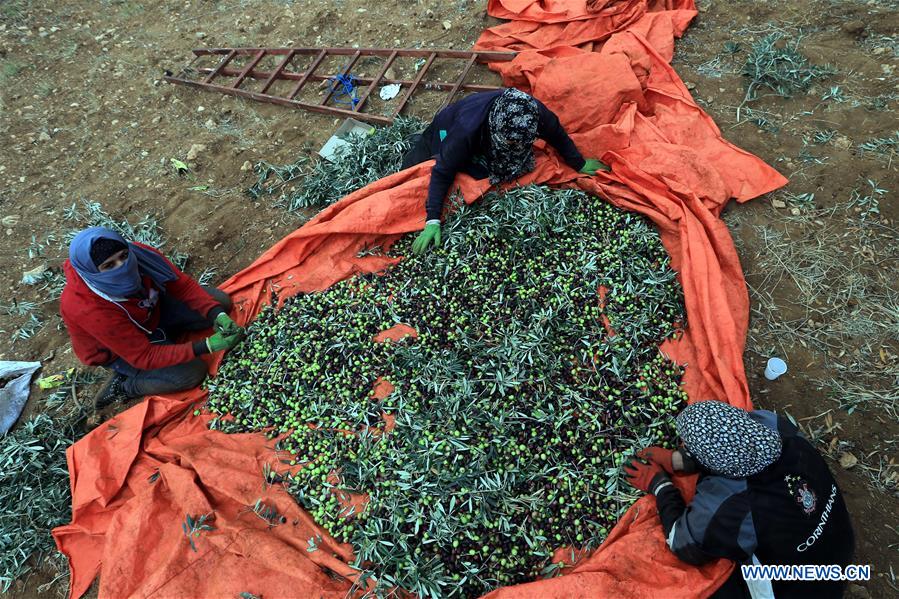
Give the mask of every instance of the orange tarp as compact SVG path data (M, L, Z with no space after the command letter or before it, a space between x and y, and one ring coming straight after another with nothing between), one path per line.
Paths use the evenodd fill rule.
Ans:
M537 145L537 169L518 182L577 186L618 206L647 215L657 226L684 288L688 327L682 338L662 348L686 366L685 385L691 401L714 397L748 409L751 405L741 359L748 319L748 296L735 248L719 213L731 197L743 202L784 185L786 180L755 157L724 141L714 123L695 103L670 65L674 42L696 13L692 0L642 1L490 0L490 14L513 20L485 32L477 48L521 50L515 61L498 65L506 83L530 91L557 113L583 154L609 163L613 170L590 179L573 172L542 144ZM71 447L67 453L73 497L72 523L54 530L58 547L71 559L71 595L80 597L100 573L100 597L233 597L242 591L268 597L345 597L353 577L350 546L336 544L281 488L265 486L262 467L284 468L269 442L260 434L227 435L207 429L208 415L192 415L205 394L199 390L169 397L153 397L107 421ZM391 241L423 227L425 199L431 162L386 177L346 197L285 238L222 286L236 299L236 319L243 325L252 320L275 289L282 296L320 290L352 275L388 268L396 259L356 256L361 248ZM642 498L621 519L603 546L558 578L497 590L490 596L541 597L706 597L726 578L732 565L721 561L696 569L680 562L666 549L653 498ZM181 527L187 516L210 514L214 530L200 533L193 551ZM260 498L288 519L275 528L248 509ZM460 175L456 181L469 203L487 191L485 183ZM693 480L678 481L689 498Z

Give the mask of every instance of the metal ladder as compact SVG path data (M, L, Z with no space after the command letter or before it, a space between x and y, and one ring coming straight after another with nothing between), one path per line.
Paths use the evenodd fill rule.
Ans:
M460 91L484 91L498 89L497 86L466 84L465 80L475 63L503 62L512 60L517 54L513 52L484 52L436 50L327 47L323 48L203 48L193 49L194 59L176 75L168 71L163 79L169 83L180 84L268 103L333 115L341 115L379 124L390 124L403 110L415 92L421 88L449 92L440 107L448 105ZM296 96L310 82L333 80L335 75L316 74L317 70L327 58L335 56L348 57L340 75L349 76L360 58L373 57L387 57L374 77L361 77L354 79L361 84L367 84L351 107L344 108L330 104L334 97L335 86L331 86L324 98L318 103L296 100ZM369 113L362 111L370 95L378 85L400 84L403 95L389 116ZM437 59L457 59L465 61L462 71L453 82L426 82L425 75ZM398 57L413 57L425 60L413 79L389 79L384 76ZM298 56L314 56L311 63L302 73L290 70L291 61ZM273 83L279 79L295 82L287 95L270 94ZM257 70L257 66L267 56L282 56L275 70ZM197 60L208 56L221 56L216 67L196 68L191 67ZM249 79L265 81L257 92L240 88ZM229 68L236 57L250 57L241 68Z

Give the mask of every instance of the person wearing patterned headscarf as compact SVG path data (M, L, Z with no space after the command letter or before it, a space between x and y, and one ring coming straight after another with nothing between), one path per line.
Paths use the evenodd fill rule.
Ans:
M408 168L432 158L436 159L431 175L426 203L426 226L413 245L413 251L419 254L440 243L440 225L445 197L457 173L464 172L477 179L489 179L492 186L511 181L533 170L535 165L533 145L538 138L544 139L557 150L565 162L576 171L591 176L607 167L598 160L584 159L561 125L557 116L538 100L516 88L498 90L473 94L440 110L424 132L414 137L412 146L403 159L402 168Z
M102 227L91 227L78 233L70 243L69 258L62 266L67 280L60 301L60 311L70 336L74 353L84 363L90 366L103 366L112 373L95 398L95 407L101 408L117 400L186 390L198 386L207 374L206 364L199 356L232 348L243 339L243 330L226 314L232 307L231 299L221 290L202 286L181 271L154 248L124 239L116 232ZM176 342L175 336L186 331L197 331L213 327L217 330L212 335L194 342Z
M823 457L790 421L764 409L748 412L722 402L709 400L691 404L678 417L675 424L683 445L677 451L654 446L640 451L625 469L630 484L655 496L659 515L669 548L683 561L696 566L722 557L738 563L731 576L712 598L791 598L795 597L840 598L847 583L835 581L744 580L740 565L848 565L854 553L854 534L844 499ZM699 476L693 501L687 506L671 477L699 472Z

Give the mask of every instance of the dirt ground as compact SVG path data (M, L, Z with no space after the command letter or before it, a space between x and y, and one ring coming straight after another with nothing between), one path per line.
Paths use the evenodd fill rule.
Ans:
M33 301L42 326L14 341L15 332L29 331L28 315L0 313L0 360L41 360L44 376L78 366L58 314L58 302L38 285L22 285L23 273L42 266L58 270L64 255L65 234L79 226L67 217L67 208L86 200L97 202L117 220L155 217L167 240L165 250L189 253L187 271L195 275L214 269L213 284L241 269L304 220L243 193L255 180L248 166L262 160L281 165L316 151L343 120L165 84L164 69L176 71L189 61L193 47L338 46L470 49L483 29L494 24L482 0L390 0L166 2L109 0L4 0L0 5L0 264L0 306ZM694 95L733 143L763 158L792 180L787 189L725 211L742 259L753 306L745 361L755 404L793 416L828 455L857 525L857 563L873 564L873 580L850 588L851 597L888 597L899 591L899 472L897 466L899 390L899 209L893 199L899 187L899 125L894 115L899 97L899 16L890 0L800 0L702 2L698 19L677 46L674 65ZM765 97L743 104L747 81L739 72L753 43L777 31L817 65L830 65L833 73L792 98ZM768 356L785 357L791 370L781 379L769 383L761 375ZM34 597L49 575L36 575L15 593ZM427 119L434 104L425 99L410 106L410 113ZM179 177L171 168L172 157L190 164L191 174ZM499 85L499 78L481 67L474 79ZM43 409L41 393L34 392L28 413ZM95 388L83 387L78 400L88 402ZM44 593L59 592L59 582Z

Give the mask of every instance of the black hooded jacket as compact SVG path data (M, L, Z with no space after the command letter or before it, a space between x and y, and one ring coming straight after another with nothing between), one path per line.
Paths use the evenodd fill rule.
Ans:
M741 564L792 565L816 564L845 566L850 563L854 548L854 534L843 497L824 459L791 422L768 411L758 410L749 414L752 418L778 432L782 439L782 453L775 462L757 474L746 478L736 479L708 474L701 476L692 503L687 507L679 491L672 484L660 489L657 496L657 506L670 549L683 561L697 565L723 557ZM822 581L818 582L763 581L748 584L752 597L813 597L818 598L841 597L845 583Z

